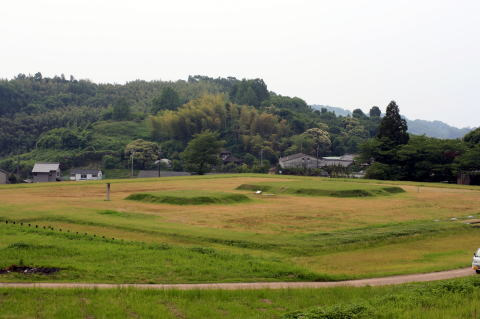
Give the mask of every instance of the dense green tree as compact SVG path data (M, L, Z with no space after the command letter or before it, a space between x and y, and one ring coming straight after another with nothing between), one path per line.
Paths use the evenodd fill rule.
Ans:
M230 92L230 96L233 101L238 104L245 105L249 105L258 107L264 101L269 98L269 93L267 87L265 83L262 79L246 80L245 79L240 82L235 83L232 88Z
M113 105L113 108L112 117L114 120L121 121L130 119L131 113L130 106L126 99L124 98L118 98Z
M378 106L374 106L370 109L369 114L369 116L373 118L376 117L377 117L377 118L381 116L381 111L379 107Z
M378 132L378 138L382 139L383 138L389 139L394 145L398 145L407 144L409 139L408 129L407 125L406 120L402 118L400 114L399 109L395 101L391 101L386 110L386 114L383 118L380 124Z
M306 112L311 111L310 107L303 99L296 97L290 97L272 94L269 99L265 100L262 104L264 107L273 106L277 108L284 109L288 109L292 111L301 112Z
M480 128L478 128L466 134L463 139L466 142L470 144L480 144Z
M162 90L160 95L152 100L152 110L154 114L162 110L175 110L181 105L181 101L179 96L175 89L170 87L166 87L162 89Z
M207 130L195 135L193 139L188 144L185 150L181 155L184 162L184 167L190 172L194 172L201 175L210 171L212 167L218 164L220 151L225 141L219 140L218 133Z
M81 131L77 129L61 128L56 128L58 129L53 129L41 135L37 142L37 146L41 148L48 149L77 149L86 147L88 143L90 136L87 131Z
M475 171L480 170L480 144L478 144L473 147L467 149L463 155L456 158L456 167L458 171Z
M127 145L124 151L125 157L129 159L133 158L136 167L143 169L147 168L154 167L154 162L159 159L159 155L160 151L159 146L157 143L146 141L141 139L137 139Z
M312 128L308 130L304 132L304 134L312 139L314 148L315 148L315 155L318 159L320 155L321 156L326 154L330 149L331 145L331 141L328 132L319 128ZM318 164L317 162L317 166L318 168Z
M361 119L366 118L366 116L362 110L358 108L354 110L353 109L352 116L355 118Z
M102 159L102 167L106 169L112 169L117 167L119 163L119 159L117 157L110 155L104 155Z

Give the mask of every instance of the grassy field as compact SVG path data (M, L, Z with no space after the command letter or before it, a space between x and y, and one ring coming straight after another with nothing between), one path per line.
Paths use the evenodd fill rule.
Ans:
M217 175L148 179L111 180L112 186L111 201L105 201L105 182L69 182L26 185L0 185L0 269L15 264L61 268L58 273L49 275L0 274L0 281L61 281L151 283L268 281L336 280L435 271L468 266L473 251L480 246L480 230L467 222L480 218L480 187L450 185L350 180L246 174L242 175ZM149 194L141 200L126 200L139 194ZM262 194L254 194L257 189L263 190Z
M391 287L373 287L355 288L349 287L329 288L318 290L306 289L235 291L152 291L129 289L103 290L85 290L0 289L0 317L5 318L156 318L211 319L222 318L301 319L336 318L340 319L357 318L437 318L441 319L478 318L480 311L480 281L478 276L461 279L439 282L406 285Z

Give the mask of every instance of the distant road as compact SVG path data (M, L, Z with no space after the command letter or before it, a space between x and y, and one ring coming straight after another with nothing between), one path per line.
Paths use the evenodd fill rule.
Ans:
M49 288L53 289L64 288L84 288L91 289L96 288L101 289L124 288L155 289L164 290L170 290L174 289L181 290L205 290L209 289L232 290L267 289L306 288L320 288L344 286L360 287L365 286L375 286L394 285L415 282L423 282L448 279L470 276L475 274L471 268L461 269L446 271L422 274L405 275L377 278L331 282L265 282L243 283L216 283L194 284L113 284L91 283L0 283L0 288Z

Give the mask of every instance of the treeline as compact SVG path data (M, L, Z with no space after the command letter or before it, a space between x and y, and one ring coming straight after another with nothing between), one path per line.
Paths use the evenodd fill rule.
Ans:
M387 112L380 124L377 136L362 145L361 158L362 162L370 162L371 164L366 173L368 178L378 179L441 182L455 182L460 172L474 173L480 169L480 128L467 134L463 140L457 139L445 140L407 134L407 122L400 117L398 105L392 101L387 108Z
M124 150L130 142L140 139L156 143L160 146L163 156L174 160L178 169L182 169L180 154L194 135L206 130L216 131L221 139L226 141L224 147L250 166L257 164L262 158L273 166L279 157L297 152L315 155L320 148L315 136L305 133L314 128L322 130L327 139L328 147L321 147L322 155L339 155L357 152L360 145L369 138L375 136L380 117L377 107L368 116L357 109L351 117L342 117L326 110L312 110L302 98L282 96L268 90L267 85L260 79L213 78L202 76L191 76L185 81L135 81L124 84L100 84L61 75L50 78L37 74L31 75L20 74L11 80L0 80L0 159L0 166L10 171L20 170L25 177L34 161L60 161L64 169L75 166L104 165L113 168L125 168L128 160Z
M475 168L476 145L458 140L440 140L408 135L405 130L406 141L392 143L384 137L396 135L389 128L401 127L400 123L386 123L380 108L374 105L366 115L359 109L354 110L351 116L338 116L326 109L314 110L301 98L284 96L268 90L266 83L260 79L213 78L204 76L191 76L185 81L135 81L124 84L100 84L61 75L49 78L38 73L34 75L20 75L11 80L0 80L0 168L27 176L34 161L60 161L63 169L81 166L100 166L106 168L126 168L133 157L139 168L153 168L154 158L165 157L173 161L175 169L184 170L182 153L195 135L206 131L213 132L223 143L223 147L243 162L242 171L258 167L266 168L276 165L279 157L301 152L316 156L339 155L362 152L363 159L373 163L368 171L369 176L378 178L424 180L451 180L458 170Z

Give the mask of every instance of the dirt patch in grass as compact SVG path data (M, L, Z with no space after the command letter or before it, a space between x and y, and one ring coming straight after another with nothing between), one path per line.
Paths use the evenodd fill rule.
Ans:
M1 269L0 270L0 274L14 273L35 274L44 274L46 275L55 273L61 270L59 269L61 268L49 267L40 267L24 266L12 265L5 268Z

